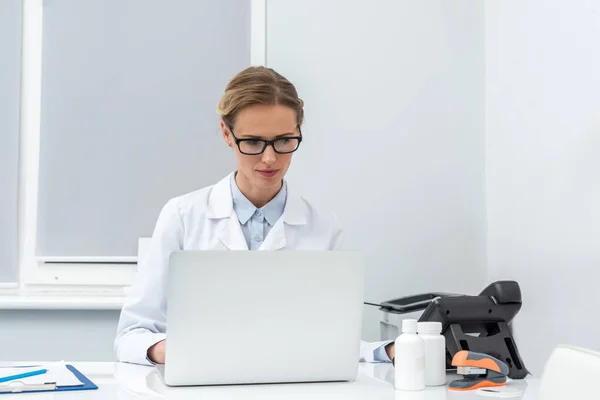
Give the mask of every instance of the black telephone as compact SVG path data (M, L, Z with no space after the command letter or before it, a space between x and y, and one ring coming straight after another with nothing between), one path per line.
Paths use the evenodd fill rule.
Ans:
M507 363L510 370L508 376L513 379L523 379L529 374L520 356L509 325L522 307L521 291L518 283L514 281L498 281L491 284L477 296L446 293L428 293L399 298L384 302L380 306L381 310L390 313L401 314L417 311L424 310L418 321L437 321L442 323L442 332L446 339L446 353L447 365L450 369L453 356L460 350L469 350L488 354Z

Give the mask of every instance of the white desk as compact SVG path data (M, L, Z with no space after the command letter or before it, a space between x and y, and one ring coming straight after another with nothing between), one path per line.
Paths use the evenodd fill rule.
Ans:
M393 384L393 367L389 364L360 364L357 381L348 383L329 383L254 385L208 387L170 388L164 385L154 368L127 364L109 363L76 362L72 364L99 386L99 390L91 391L6 395L0 395L0 400L114 400L153 400L164 399L169 400L206 399L281 400L307 400L333 399L372 400L476 400L494 399L491 397L484 397L472 392L449 392L445 387L431 388L421 392L400 392L395 390ZM533 379L510 382L524 390L523 400L535 400L539 381Z

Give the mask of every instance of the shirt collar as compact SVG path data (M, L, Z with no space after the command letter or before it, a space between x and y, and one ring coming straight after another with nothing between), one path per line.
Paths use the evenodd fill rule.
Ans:
M235 181L235 173L232 173L230 183L233 202L233 207L241 224L243 225L247 223L257 209L243 194L240 190ZM284 180L281 190L277 194L270 202L261 208L263 214L270 226L273 226L282 215L285 208L287 197L287 184Z

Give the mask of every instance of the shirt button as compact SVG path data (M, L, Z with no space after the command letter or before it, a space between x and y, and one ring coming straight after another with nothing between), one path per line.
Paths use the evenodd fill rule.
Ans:
M256 242L260 242L262 241L262 237L258 235L256 235L255 237L254 235L254 239Z
M261 210L259 209L258 208L255 214L255 215L260 217L262 214Z

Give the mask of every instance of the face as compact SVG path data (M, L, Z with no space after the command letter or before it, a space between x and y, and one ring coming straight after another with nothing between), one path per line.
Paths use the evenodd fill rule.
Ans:
M244 139L248 138L270 140L277 138L299 136L296 120L296 112L288 107L277 105L273 106L255 105L242 109L237 115L233 133L237 139ZM256 155L249 155L241 153L227 126L221 121L222 133L225 141L235 152L238 163L238 170L243 180L255 189L267 189L279 186L290 165L293 153L285 154L279 154L275 152L272 146L267 146L262 154Z

